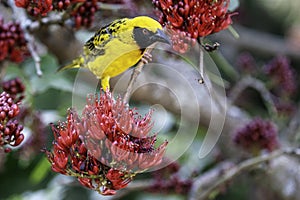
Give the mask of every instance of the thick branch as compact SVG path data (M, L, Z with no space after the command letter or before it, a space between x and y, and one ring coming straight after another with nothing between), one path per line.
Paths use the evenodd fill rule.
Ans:
M241 173L245 171L250 170L255 167L262 163L266 162L279 157L285 154L288 155L295 155L300 156L300 149L288 149L284 150L280 149L275 151L268 154L264 154L244 161L240 163L235 165L232 163L226 162L222 163L218 166L210 171L202 175L195 179L193 186L190 191L189 200L202 200L207 199L212 192L216 190L222 185L235 177Z

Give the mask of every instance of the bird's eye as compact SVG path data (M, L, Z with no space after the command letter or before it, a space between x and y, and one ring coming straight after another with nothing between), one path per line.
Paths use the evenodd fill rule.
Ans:
M144 28L145 29L142 29L143 34L145 35L149 35L149 31L148 30Z

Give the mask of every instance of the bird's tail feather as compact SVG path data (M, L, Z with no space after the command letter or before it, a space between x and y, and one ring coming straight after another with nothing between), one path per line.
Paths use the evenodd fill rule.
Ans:
M81 64L82 66L84 60L83 59L81 56L80 58L78 58L74 60L73 61L72 63L65 66L63 66L57 69L57 72L60 72L66 70L66 69L77 68L81 67Z

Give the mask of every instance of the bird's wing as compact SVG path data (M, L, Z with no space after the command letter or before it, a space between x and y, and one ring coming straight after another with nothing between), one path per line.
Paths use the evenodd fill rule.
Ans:
M117 37L118 31L120 31L120 28L125 24L127 19L126 18L124 19L120 19L116 20L109 24L103 27L95 33L95 35L86 42L84 47L85 51L85 53L90 55L97 56L104 55L107 43L109 42L116 37Z

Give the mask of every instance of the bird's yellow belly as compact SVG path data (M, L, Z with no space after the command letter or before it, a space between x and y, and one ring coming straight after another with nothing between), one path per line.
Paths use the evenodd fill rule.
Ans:
M122 73L134 65L141 59L142 55L141 50L137 49L129 52L118 55L112 53L110 57L109 54L104 57L98 57L92 62L88 63L88 67L97 77L101 79L105 77L113 77L118 75Z

